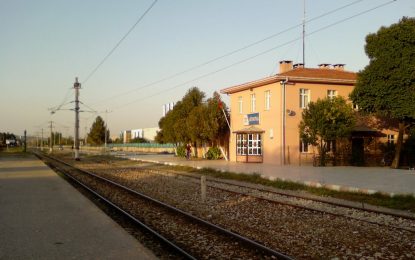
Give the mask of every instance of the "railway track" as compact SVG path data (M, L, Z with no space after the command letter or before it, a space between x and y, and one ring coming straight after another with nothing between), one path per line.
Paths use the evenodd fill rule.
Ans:
M280 191L276 191L275 189L268 189L254 185L244 184L237 182L208 177L206 179L208 187L219 190L255 197L255 198L271 202L326 214L353 219L360 221L411 232L415 233L415 222L413 222L413 227L407 227L388 224L383 221L376 221L363 218L371 214L375 214L385 218L396 219L403 219L411 221L415 221L415 218L412 214L408 214L382 211L382 210L365 207L360 207L344 203L334 202L326 199L316 198ZM169 174L191 179L197 184L200 180L200 175L174 171L162 171L149 169L145 171L155 174ZM308 200L315 204L307 203ZM363 214L356 214L357 211ZM276 196L268 196L270 195L278 195Z
M184 258L193 259L208 259L217 258L232 259L236 258L245 259L290 259L290 257L281 252L275 250L265 246L251 239L227 229L202 219L175 207L162 202L130 188L122 185L114 181L85 170L77 168L63 161L44 154L35 154L40 158L51 163L67 176L84 187L121 213L160 239L178 253Z

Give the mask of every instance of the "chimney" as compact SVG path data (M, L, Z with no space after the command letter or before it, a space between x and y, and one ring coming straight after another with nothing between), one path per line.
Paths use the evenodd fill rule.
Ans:
M302 63L297 63L293 65L293 69L295 69L304 68L304 64Z
M333 69L341 71L344 71L344 68L345 64L334 64L333 67Z
M330 69L331 64L323 63L322 64L318 64L318 67L321 69Z
M292 61L288 60L283 60L279 62L280 66L279 73L283 73L289 71L293 69L293 65Z

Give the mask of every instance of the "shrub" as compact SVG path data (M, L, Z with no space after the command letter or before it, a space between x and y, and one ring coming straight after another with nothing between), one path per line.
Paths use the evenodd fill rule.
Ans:
M183 146L178 146L176 149L177 156L180 157L186 157L186 148Z
M210 160L216 160L220 158L221 156L221 152L219 148L217 147L211 147L205 155L206 158Z

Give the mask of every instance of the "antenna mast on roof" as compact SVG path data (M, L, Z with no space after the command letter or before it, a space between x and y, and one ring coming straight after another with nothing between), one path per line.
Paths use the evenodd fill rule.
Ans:
M304 68L305 66L305 25L306 9L306 0L303 0L303 19L302 30L303 28L302 33L302 41L303 53L303 57L302 61Z

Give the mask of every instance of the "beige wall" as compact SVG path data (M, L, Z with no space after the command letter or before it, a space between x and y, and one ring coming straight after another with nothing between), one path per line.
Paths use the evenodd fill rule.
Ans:
M257 112L260 114L260 124L255 126L265 131L262 136L263 156L263 163L269 163L282 164L282 87L280 82L270 84L230 94L231 108L231 132L250 127L243 124L244 115ZM327 90L336 90L338 95L347 98L353 87L352 85L319 84L311 83L296 83L286 85L286 108L295 112L290 116L286 114L286 163L295 164L300 164L310 163L312 159L312 148L309 149L309 154L300 154L299 149L299 142L300 140L298 127L301 120L302 109L300 107L300 88L310 89L310 101L315 101L319 98L325 98L327 95ZM231 161L236 161L236 134L232 132L230 141L230 157ZM271 95L270 110L265 110L265 91L271 90ZM256 110L251 112L251 94L255 94L256 98ZM238 98L242 96L243 104L243 110L241 115L239 112L239 105ZM271 132L273 132L273 137L270 136Z
M310 146L308 154L304 153L300 154L299 141L300 143L299 127L302 117L302 113L303 109L300 108L300 99L299 95L301 88L310 90L310 101L316 102L319 99L327 98L327 90L337 90L337 96L342 96L348 100L349 93L353 90L354 86L350 85L319 84L307 83L297 83L294 85L287 85L286 94L286 108L295 112L295 116L286 116L286 159L288 163L295 164L307 164L311 162L312 158L313 150Z

